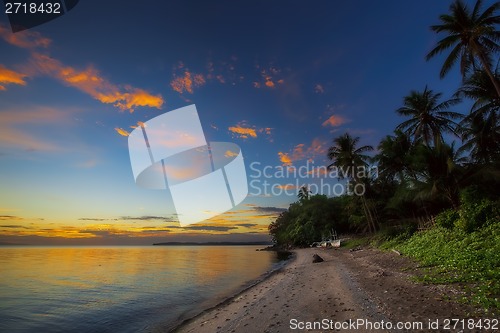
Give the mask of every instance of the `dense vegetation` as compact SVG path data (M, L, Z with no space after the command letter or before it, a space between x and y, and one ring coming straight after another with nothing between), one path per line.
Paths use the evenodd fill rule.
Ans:
M500 131L499 127L500 89L498 62L500 33L497 29L500 19L498 1L484 10L480 0L471 9L460 0L455 0L450 7L450 13L439 16L440 23L430 28L443 37L427 56L428 60L438 54L449 52L440 73L443 78L457 63L462 75L461 88L448 98L426 86L423 90L413 90L403 99L402 106L395 112L403 118L401 124L378 144L376 155L368 155L375 147L359 145L359 138L346 133L333 139L333 143L328 152L328 157L332 162L328 167L341 169L377 166L378 176L349 174L345 176L351 185L362 184L366 190L360 195L346 195L330 198L320 195L311 196L306 185L300 190L298 199L269 226L269 232L279 246L305 246L329 236L332 229L340 233L375 233L385 241L385 246L397 247L404 253L414 257L433 269L424 279L436 282L475 282L473 301L487 307L500 307L500 198ZM464 100L473 102L469 114L456 113L453 108Z

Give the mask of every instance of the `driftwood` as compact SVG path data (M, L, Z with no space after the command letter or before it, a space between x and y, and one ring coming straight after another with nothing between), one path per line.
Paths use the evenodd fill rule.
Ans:
M394 249L391 250L391 251L399 255L400 255L402 254L398 251Z

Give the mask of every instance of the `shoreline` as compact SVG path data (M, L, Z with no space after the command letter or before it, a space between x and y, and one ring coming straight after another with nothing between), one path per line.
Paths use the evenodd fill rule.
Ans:
M411 278L419 273L418 265L409 259L393 253L372 249L350 252L346 249L330 250L313 248L293 250L294 254L287 264L218 303L179 323L169 332L289 332L292 328L293 320L304 323L320 322L325 319L340 323L362 319L373 322L420 322L426 324L431 320L450 318L469 318L473 310L468 306L447 300L451 294L458 296L459 292L448 286L425 285L413 282ZM326 261L313 264L311 256L316 252ZM358 328L356 332L363 331Z
M177 322L172 328L168 328L168 332L173 333L178 332L183 327L189 324L198 318L218 308L225 306L230 303L242 294L262 283L265 283L269 278L283 270L295 260L297 256L295 252L292 251L288 259L275 263L277 266L266 272L256 279L244 283L241 287L226 295L221 296L218 301L214 302L206 301L207 306L200 311L190 311L193 313L186 312L178 317ZM161 325L154 328L152 332L164 332L165 326ZM261 251L266 251L262 249Z

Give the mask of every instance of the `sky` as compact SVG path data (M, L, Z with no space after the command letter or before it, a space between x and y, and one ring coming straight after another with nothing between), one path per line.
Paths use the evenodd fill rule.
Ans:
M449 99L460 85L459 69L455 68L443 80L438 77L444 56L425 61L425 56L440 38L428 26L438 23L439 15L448 11L449 1L178 1L112 1L84 0L62 17L28 30L12 34L7 16L0 12L0 242L9 244L62 245L128 244L135 245L171 241L269 241L267 226L297 198L298 186L315 183L317 191L330 196L340 194L336 177L313 178L315 168L329 164L326 154L333 138L347 132L360 138L360 144L374 146L404 120L394 112L411 90L423 90L426 85ZM202 222L180 227L170 191L145 189L135 185L126 138L135 127L167 112L192 104L196 106L207 141L233 142L240 147L244 158L249 188L249 195L232 210ZM282 174L291 167L302 168L302 173ZM461 103L454 111L467 113L468 107Z

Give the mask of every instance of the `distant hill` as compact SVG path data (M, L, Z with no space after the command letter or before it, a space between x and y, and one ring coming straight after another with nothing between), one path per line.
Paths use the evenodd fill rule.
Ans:
M256 242L169 242L155 243L152 245L159 246L232 246L255 245L272 245L272 243L267 241L260 241Z

